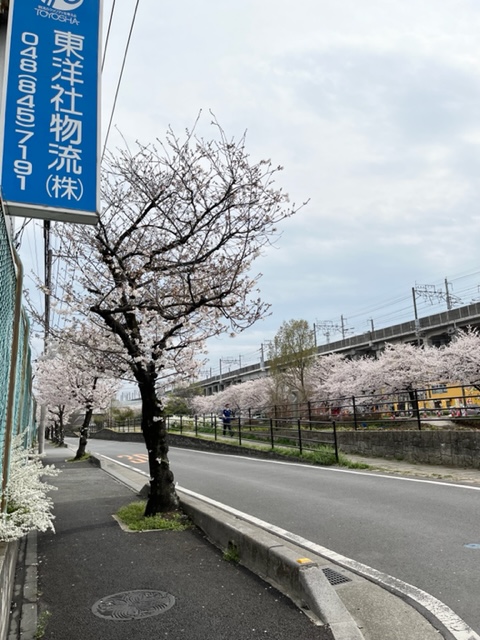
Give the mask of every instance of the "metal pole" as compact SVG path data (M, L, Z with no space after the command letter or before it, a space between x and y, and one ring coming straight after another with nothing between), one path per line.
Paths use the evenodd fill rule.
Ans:
M418 399L418 393L416 389L414 391L415 407L417 419L418 429L421 430L421 419L419 406Z
M357 430L358 426L357 417L357 412L356 407L355 396L352 396L353 409L354 423L354 430Z
M299 418L297 422L298 430L298 442L299 452L301 456L302 454L302 443L301 426L301 422Z
M338 445L337 436L336 425L335 421L332 421L333 430L334 438L335 458L337 463L339 462L339 458Z
M274 435L273 424L273 420L274 419L270 418L270 428L271 444L271 448L274 449Z
M452 305L450 295L448 285L448 281L446 277L445 280L446 298L447 310L451 310L452 309Z

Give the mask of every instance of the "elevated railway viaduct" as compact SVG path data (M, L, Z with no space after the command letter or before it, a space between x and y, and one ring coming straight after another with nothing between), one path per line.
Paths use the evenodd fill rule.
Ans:
M478 302L407 322L368 332L319 346L316 349L318 356L337 353L353 358L368 356L376 357L376 354L384 349L386 343L399 343L426 344L439 347L448 343L458 330L470 327L480 327L480 302ZM206 395L210 395L219 391L230 385L261 377L267 374L269 369L269 361L260 362L201 380L197 381L197 385L203 389Z

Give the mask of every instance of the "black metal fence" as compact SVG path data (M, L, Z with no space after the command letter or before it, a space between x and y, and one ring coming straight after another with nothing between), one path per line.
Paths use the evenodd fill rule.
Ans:
M421 390L413 389L393 394L354 396L300 403L278 404L266 407L243 410L233 408L231 419L224 422L221 412L202 415L166 416L167 427L169 431L196 437L203 437L268 448L285 447L295 449L301 454L307 451L320 453L326 449L330 450L338 462L338 444L337 431L342 430L384 430L439 428L457 426L480 427L480 395L471 389L457 388L459 393L454 394L442 385ZM137 416L123 421L116 421L106 417L93 426L92 431L106 427L121 432L141 432L141 417Z
M280 447L293 448L301 454L305 451L310 451L320 453L327 448L332 450L338 462L338 446L336 432L336 424L334 420L311 420L307 425L299 418L260 415L256 414L236 412L228 422L215 414L196 416L167 416L167 429L172 432L200 437L210 437L216 440L220 439L242 444L256 445L273 449Z

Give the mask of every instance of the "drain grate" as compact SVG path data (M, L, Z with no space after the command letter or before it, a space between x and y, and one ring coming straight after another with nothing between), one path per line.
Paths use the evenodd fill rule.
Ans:
M168 593L160 591L144 590L136 590L117 593L103 598L95 603L92 607L92 612L97 616L101 618L116 621L122 621L137 620L157 615L163 613L169 609L175 604L175 600L174 596Z
M351 581L351 579L340 573L330 568L323 568L322 570L331 585L334 586L341 584L346 583Z

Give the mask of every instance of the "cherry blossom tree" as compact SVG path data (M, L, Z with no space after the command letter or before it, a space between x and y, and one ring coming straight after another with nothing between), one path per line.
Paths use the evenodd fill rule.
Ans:
M97 226L64 225L59 232L62 242L61 253L75 279L75 285L71 286L71 277L59 283L53 295L68 305L74 314L95 317L114 334L124 353L142 400L142 430L148 454L150 474L150 491L145 513L149 515L174 509L178 506L169 459L165 417L161 398L163 385L182 376L190 380L196 366L195 357L207 338L228 331L235 333L250 326L267 313L268 305L261 300L257 287L259 276L252 274L253 262L275 238L277 223L296 212L286 196L274 183L278 170L268 161L252 162L246 151L244 138L237 141L228 139L215 121L216 139L209 142L190 133L182 141L169 130L164 144L139 146L134 152L127 149L108 156L103 168L102 211Z
M52 439L60 446L64 446L65 426L68 420L76 408L76 404L71 395L71 390L66 382L69 375L69 369L67 361L58 355L53 354L49 357L44 357L38 361L35 373L34 382L35 394L40 405L46 405L50 424L52 424L54 436Z
M478 329L470 328L465 331L459 331L449 345L440 350L435 374L438 380L472 386L480 390L480 334Z
M80 442L75 458L79 459L84 455L87 442L89 426L94 409L105 410L120 387L120 380L105 377L103 365L96 367L94 362L87 355L92 353L91 348L87 351L76 343L71 341L64 341L50 346L50 355L43 358L39 363L36 374L35 385L40 402L46 405L51 419L59 425L59 433L58 444L63 445L65 423L74 411L84 411L84 416L82 426L80 430Z

